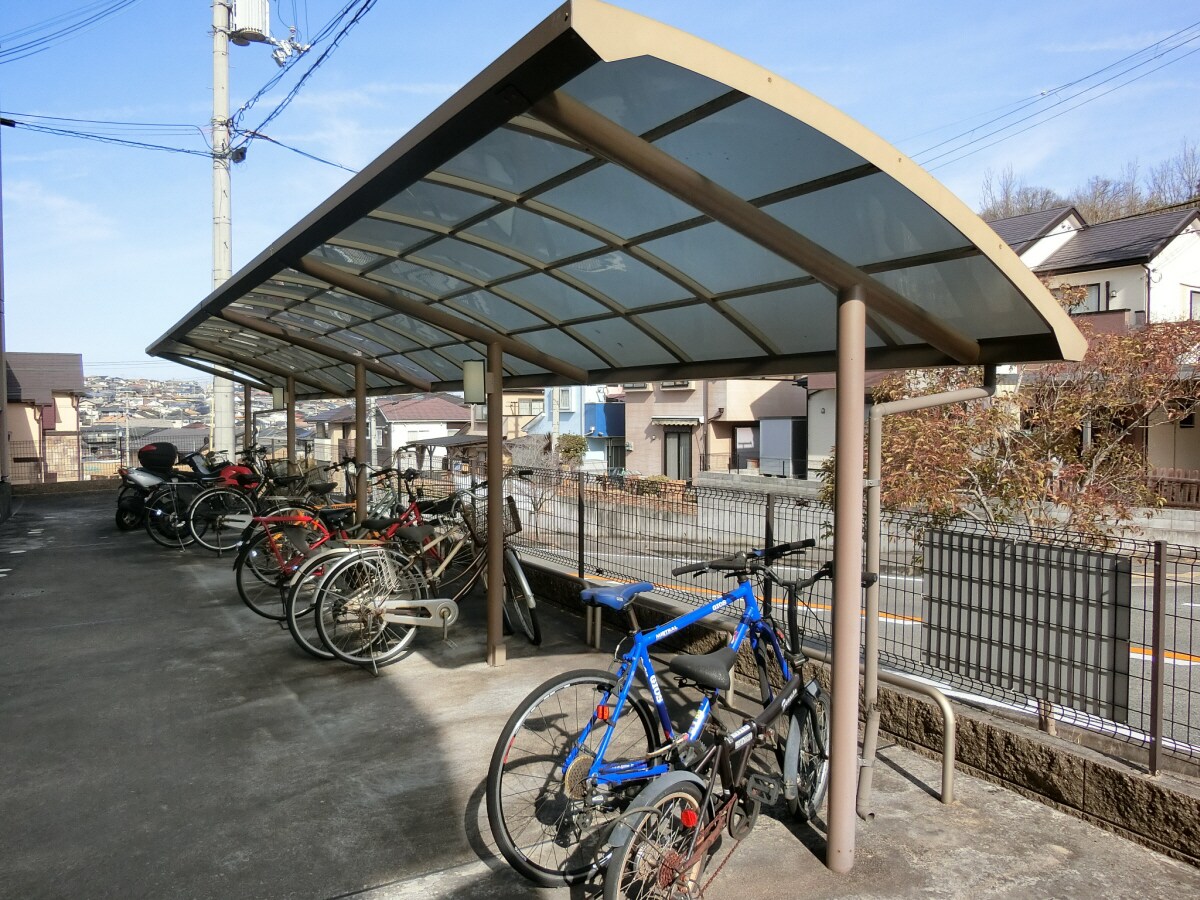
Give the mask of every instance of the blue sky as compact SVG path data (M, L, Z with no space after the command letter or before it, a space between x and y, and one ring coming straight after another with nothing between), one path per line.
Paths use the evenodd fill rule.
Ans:
M1131 160L1147 169L1200 138L1200 10L1187 3L1064 0L1058 3L818 2L811 0L625 0L619 5L707 39L782 75L847 113L919 161L973 208L985 173L1011 166L1019 179L1066 193L1093 175L1115 176ZM211 281L211 162L203 156L115 146L18 128L2 130L6 345L10 351L83 353L86 373L175 378L191 371L147 358L143 350L209 293ZM141 0L35 55L13 60L3 54L50 20L73 22L115 0L46 0L6 5L0 24L0 109L12 119L92 132L99 127L32 116L180 125L182 129L115 129L120 137L204 153L211 110L211 6L209 0ZM362 168L557 7L553 0L378 1L264 132L279 142L354 169ZM235 271L339 187L351 174L257 140L233 173L233 246ZM302 41L330 20L348 0L271 0L273 34L283 38L293 22ZM236 109L278 72L266 47L231 48L231 109ZM1055 92L1181 31L1178 47L1121 76L1125 62L1071 88ZM243 125L254 129L294 82L300 68L245 114ZM1030 101L1020 116L987 126L985 122ZM999 126L1033 112L1037 117L987 138Z

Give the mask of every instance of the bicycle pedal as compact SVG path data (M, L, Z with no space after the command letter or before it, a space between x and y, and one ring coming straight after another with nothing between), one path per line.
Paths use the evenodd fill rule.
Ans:
M781 792L781 785L777 779L752 773L747 776L746 783L746 793L749 798L769 806L774 805L779 799Z

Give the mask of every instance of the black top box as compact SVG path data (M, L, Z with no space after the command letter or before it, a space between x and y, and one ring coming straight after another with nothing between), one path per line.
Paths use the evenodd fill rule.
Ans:
M178 460L178 450L173 444L166 442L158 442L145 445L138 450L138 457L140 465L145 468L153 470L170 470Z

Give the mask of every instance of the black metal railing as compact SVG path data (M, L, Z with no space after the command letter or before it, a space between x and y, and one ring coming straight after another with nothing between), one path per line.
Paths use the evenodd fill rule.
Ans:
M931 680L973 701L1102 733L1150 750L1152 768L1167 756L1200 770L1200 577L1200 548L1117 538L1098 548L1047 544L1026 528L957 522L948 530L959 542L937 560L938 572L928 572L932 523L909 516L885 515L881 525L880 664ZM652 581L673 598L696 604L726 586L720 578L675 579L669 571L683 561L717 557L753 546L812 538L819 543L799 564L809 570L832 558L833 512L826 503L782 494L661 482L652 494L642 488L646 478L620 480L586 473L540 470L511 488L526 526L517 539L525 551L579 574ZM811 642L825 648L831 600L828 580L815 590L804 626ZM982 540L1016 547L1007 571L982 572L978 546ZM953 592L938 582L948 573L959 582ZM1016 559L1033 568L1018 577Z

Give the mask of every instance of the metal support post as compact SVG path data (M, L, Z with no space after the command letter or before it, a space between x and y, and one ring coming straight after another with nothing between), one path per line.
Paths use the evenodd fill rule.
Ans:
M864 289L855 287L839 292L837 314L836 485L832 633L830 770L826 866L836 873L847 873L853 868L855 851L855 805L858 738L858 692L860 652L860 610L862 565L864 413L866 307Z
M506 647L503 634L503 598L504 594L503 555L503 511L504 507L503 458L503 350L500 342L490 342L488 346L487 369L485 377L488 418L487 423L487 541L485 551L487 555L487 665L494 667L504 666L506 661Z
M296 416L295 393L295 378L289 377L286 384L286 394L285 398L286 410L285 418L286 438L288 450L288 457L291 458L295 452L296 442Z
M972 388L872 405L869 416L866 493L866 572L880 574L880 548L882 468L882 433L883 419L890 415L991 397L995 393L996 371L994 366L986 366L984 373L984 385L980 388ZM878 705L879 663L879 581L875 580L866 590L864 625L863 694L865 720L856 809L860 818L869 819L874 767L877 751L880 715ZM943 762L953 770L954 756Z
M366 518L368 502L367 444L366 437L366 384L365 367L361 362L355 366L355 452L354 456L356 464L356 519L360 522Z
M244 429L243 442L243 449L248 453L255 445L254 424L252 408L252 390L249 385L243 384L243 425Z
M1159 774L1162 743L1164 715L1163 703L1165 658L1166 557L1167 545L1166 541L1156 541L1154 547L1154 573L1151 644L1152 648L1151 677L1151 707L1149 769L1151 775Z

